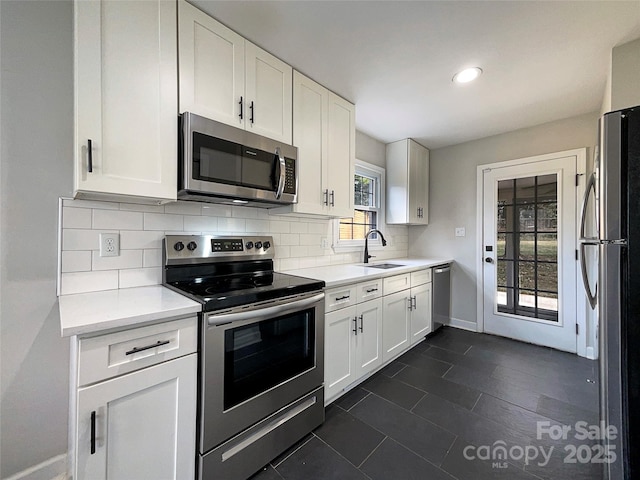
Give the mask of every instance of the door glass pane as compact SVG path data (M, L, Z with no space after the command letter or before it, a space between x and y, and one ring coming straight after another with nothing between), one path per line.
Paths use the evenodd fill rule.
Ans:
M558 271L557 174L546 175L498 181L497 230L497 288L496 297L499 312L554 321L558 321Z

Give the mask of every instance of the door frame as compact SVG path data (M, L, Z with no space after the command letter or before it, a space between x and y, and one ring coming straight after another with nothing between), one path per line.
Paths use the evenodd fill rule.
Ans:
M576 215L575 222L577 239L579 238L580 208L584 194L587 178L586 174L587 148L581 148L487 164L477 166L476 211L476 239L478 247L476 253L477 316L477 332L484 332L484 254L483 250L484 228L484 171L492 169L521 165L572 156L576 157L576 168L578 183L576 190ZM576 320L578 325L577 344L577 355L590 358L597 358L597 346L588 347L588 338L595 336L587 333L593 331L594 323L591 315L587 320L587 300L581 288L582 284L580 269L576 268L575 284L576 292ZM575 247L577 252L578 243Z

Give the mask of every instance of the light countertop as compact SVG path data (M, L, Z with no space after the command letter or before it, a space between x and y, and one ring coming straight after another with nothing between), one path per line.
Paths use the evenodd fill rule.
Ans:
M403 265L399 267L387 269L368 268L365 264L355 264L331 265L284 271L283 273L325 281L327 288L396 275L444 264L453 263L453 259L447 258L402 258L377 261L369 264L372 265L383 263L389 263Z
M197 313L202 308L201 304L160 285L68 295L59 296L59 306L61 330L62 336L67 336L88 334L120 328L127 328L141 324L145 324L167 320L171 318Z

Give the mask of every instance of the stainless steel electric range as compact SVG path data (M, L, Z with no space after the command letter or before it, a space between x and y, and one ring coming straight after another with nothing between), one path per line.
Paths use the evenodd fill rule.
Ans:
M228 480L245 479L324 421L324 292L324 282L275 272L273 268L274 247L272 237L236 236L232 237L167 235L163 244L164 271L163 280L164 285L201 303L199 335L198 478L204 480Z

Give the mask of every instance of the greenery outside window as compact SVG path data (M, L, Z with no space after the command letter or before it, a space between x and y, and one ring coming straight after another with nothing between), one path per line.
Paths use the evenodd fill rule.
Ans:
M364 245L364 236L369 230L378 228L383 223L382 212L382 194L384 190L384 169L364 162L356 161L354 180L354 213L352 217L342 218L337 222L337 233L334 244L343 247ZM377 234L371 234L369 238L370 245L378 245L380 241Z

